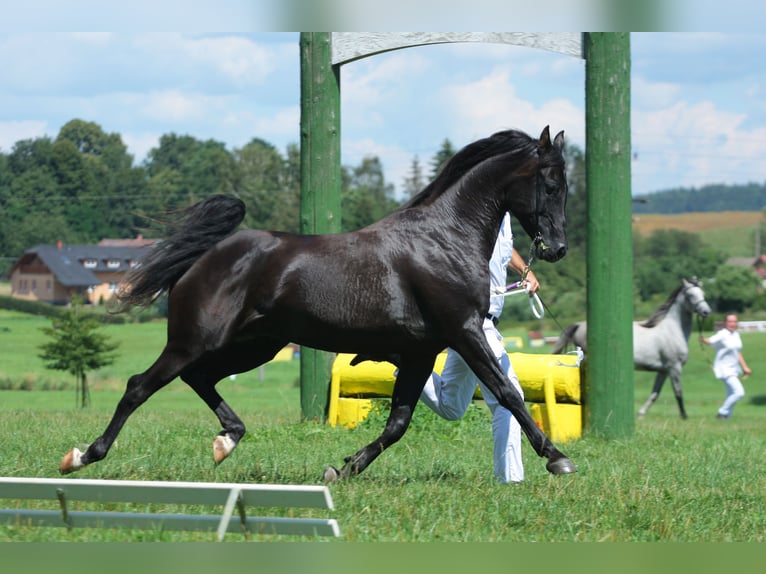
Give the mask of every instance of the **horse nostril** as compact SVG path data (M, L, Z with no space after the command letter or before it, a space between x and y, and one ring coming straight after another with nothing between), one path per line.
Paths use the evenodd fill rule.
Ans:
M564 257L567 251L567 246L565 245L561 245L556 252L556 260L560 259Z

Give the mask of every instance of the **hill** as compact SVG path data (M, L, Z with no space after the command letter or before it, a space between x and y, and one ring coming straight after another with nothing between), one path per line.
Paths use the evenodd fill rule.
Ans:
M641 202L634 203L633 208L634 213L659 213L712 212L718 213L729 210L761 212L766 205L766 185L762 184L751 183L742 185L728 185L718 184L689 189L683 188L657 192L640 196Z
M675 229L699 235L702 241L724 252L730 257L746 257L755 256L756 246L756 229L759 224L763 227L766 222L766 215L759 211L726 211L722 212L694 212L674 214L633 214L633 229L644 237L659 229ZM761 236L761 251L766 242L766 238Z

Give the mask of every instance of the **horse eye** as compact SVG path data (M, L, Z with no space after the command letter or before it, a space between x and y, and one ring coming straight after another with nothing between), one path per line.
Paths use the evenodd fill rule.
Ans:
M551 194L557 191L561 188L561 185L558 178L548 173L543 174L543 180L546 192L546 193Z

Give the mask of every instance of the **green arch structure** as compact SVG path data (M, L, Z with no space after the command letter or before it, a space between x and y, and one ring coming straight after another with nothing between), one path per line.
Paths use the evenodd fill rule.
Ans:
M584 371L584 427L587 432L609 438L629 436L634 433L632 259L630 154L630 39L628 33L354 33L307 32L300 35L301 81L301 192L300 225L302 233L334 233L340 231L341 215L340 200L341 178L340 138L340 67L345 63L387 51L428 44L460 42L488 42L514 44L554 51L586 59L586 171L588 190L587 316L589 353ZM304 420L325 420L333 355L303 347L300 358L301 409Z

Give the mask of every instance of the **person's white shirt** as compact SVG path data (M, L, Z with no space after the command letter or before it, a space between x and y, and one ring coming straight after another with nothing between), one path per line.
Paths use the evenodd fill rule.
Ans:
M743 347L740 335L737 331L732 332L725 327L710 337L709 342L716 349L716 353L713 368L715 376L720 379L724 379L730 376L739 376L742 372L741 366L739 360L739 354Z

